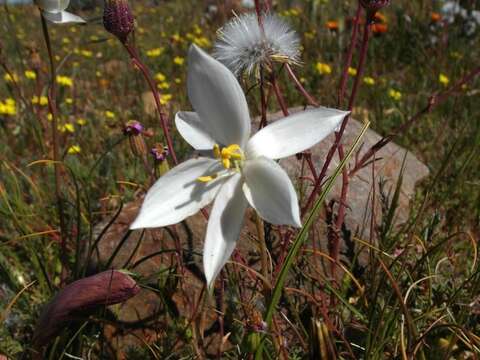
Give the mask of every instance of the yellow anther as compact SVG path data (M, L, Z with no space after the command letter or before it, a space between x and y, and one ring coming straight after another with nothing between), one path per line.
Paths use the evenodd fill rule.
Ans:
M205 183L209 182L217 178L218 175L216 174L214 174L210 176L202 176L197 178L197 181Z
M213 148L214 157L216 158L220 158L221 154L219 145L217 144L215 144Z
M229 157L224 157L222 160L222 162L223 166L227 169L229 169L231 165L231 162Z

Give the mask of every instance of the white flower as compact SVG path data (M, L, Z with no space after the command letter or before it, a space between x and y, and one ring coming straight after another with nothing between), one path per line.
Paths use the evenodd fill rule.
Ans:
M253 72L258 70L260 65L269 66L272 61L287 63L298 63L300 60L300 41L297 35L284 20L275 15L268 13L263 16L263 27L264 31L260 28L257 17L254 13L248 13L234 18L218 31L219 37L214 47L214 57L225 65L237 76L245 72L249 75Z
M41 10L43 14L46 19L54 23L83 23L86 21L81 18L64 10L69 6L70 0L34 0L36 4Z
M130 229L168 226L177 223L194 214L214 200L207 228L203 257L205 276L210 286L233 251L240 233L247 204L253 207L263 219L273 224L301 227L298 201L293 185L285 171L273 160L296 154L312 146L334 131L347 113L336 109L321 108L297 113L268 125L250 138L250 116L245 96L237 80L228 69L193 44L189 50L188 89L189 98L196 112L178 112L175 119L178 130L188 143L200 151L209 150L214 156L190 159L174 168L159 179L147 193L139 214Z

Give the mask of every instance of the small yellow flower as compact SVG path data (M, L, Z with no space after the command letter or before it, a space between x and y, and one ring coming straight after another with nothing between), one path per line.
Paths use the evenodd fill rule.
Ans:
M331 66L325 63L318 62L316 65L316 68L317 72L323 75L327 75L332 73L332 69Z
M81 147L78 145L73 145L69 147L67 151L69 155L70 154L72 155L79 154L81 151Z
M104 112L105 116L106 117L111 119L115 118L115 113L111 111L108 110Z
M175 64L180 66L184 64L185 60L183 57L176 56L173 61L174 63Z
M401 92L394 89L390 89L388 92L388 96L394 100L397 101L401 100L402 96Z
M209 39L205 37L201 36L203 37L198 37L194 38L193 42L197 45L201 47L206 48L211 46L211 43Z
M167 104L171 101L172 97L172 95L170 94L165 94L161 96L160 102L162 105L166 105Z
M66 98L65 101L65 103L69 105L73 104L73 99L71 98Z
M448 85L450 81L449 79L445 74L441 73L440 72L438 80L443 86L448 86Z
M200 35L202 34L202 30L196 23L194 26L194 30L195 34Z
M99 37L95 35L91 35L90 38L90 40L95 42L98 41L99 41Z
M174 80L176 84L181 84L182 82L183 81L179 78L175 78Z
M67 87L72 87L73 85L73 80L69 77L67 76L57 75L56 80L59 85Z
M41 97L35 96L34 95L31 101L33 105L47 106L48 104L48 97L44 96L39 96Z
M159 72L159 74L158 72L155 76L155 79L159 82L164 82L166 80L166 76L163 74Z
M363 78L363 82L367 85L371 86L375 85L376 82L374 78L367 76Z
M34 80L38 77L37 76L35 72L31 70L26 70L25 72L25 76L27 79Z
M48 121L52 121L53 120L53 116L52 113L48 113L47 118Z
M161 55L163 53L164 49L162 48L153 48L155 49L148 50L146 53L147 56L150 57L157 57Z
M80 126L84 126L88 123L87 122L85 119L81 118L78 118L80 119L77 119L76 123L78 123L76 124Z
M89 50L81 50L81 55L87 58L91 58L93 56L93 52Z
M16 115L16 101L10 97L3 102L0 101L0 115L6 115L11 116Z
M157 87L162 90L165 90L170 88L170 86L168 82L164 82L157 84Z
M65 44L70 44L70 42L71 42L69 38L65 37L62 38L62 43Z
M18 77L15 73L11 74L10 73L6 73L4 76L4 80L7 82L18 82Z
M175 42L179 42L183 41L182 37L177 33L176 33L172 35L172 40Z
M357 74L357 69L350 67L348 69L348 74L351 76L356 76Z
M75 131L74 125L70 123L66 123L68 124L60 125L58 126L58 130L63 133L67 132L72 133L76 132Z

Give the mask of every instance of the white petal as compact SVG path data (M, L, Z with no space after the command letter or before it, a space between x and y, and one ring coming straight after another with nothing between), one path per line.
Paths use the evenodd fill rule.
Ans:
M222 186L215 200L209 220L207 228L203 257L204 270L208 286L212 284L216 277L227 261L235 248L243 222L245 210L247 206L247 202L242 191L242 178L240 174L235 174Z
M246 161L243 171L245 182L243 189L246 197L251 206L258 212L261 217L272 224L281 225L288 225L301 227L301 224L298 200L294 187L290 179L284 170L274 161L264 157L260 157L255 159Z
M57 12L51 12L44 11L43 16L49 21L53 23L59 24L64 23L85 23L85 20L78 16L71 13L65 11Z
M68 7L70 0L34 0L35 3L42 9L48 12L59 12L64 10Z
M221 170L222 166L218 161L207 158L198 158L189 160L177 166L168 172L158 180L149 190L145 198L141 208L139 214L134 222L130 227L131 229L161 227L177 223L194 214L207 205L212 201L225 180L224 178L215 180L208 183L203 183L196 180L201 176L211 175Z
M267 126L254 135L249 141L246 148L247 157L252 158L263 156L273 159L283 158L303 151L311 147L322 140L336 129L348 113L339 110L321 107L316 109L299 112L277 121Z
M204 124L199 117L197 113L193 112L178 112L175 118L175 122L177 129L182 136L194 149L202 151L203 150L212 150L215 143L207 128L206 129Z
M241 87L234 75L222 64L207 54L195 45L192 45L189 50L188 61L188 78L187 83L190 102L213 138L219 144L227 146L233 144L237 144L243 147L250 136L250 121L249 112L245 96Z

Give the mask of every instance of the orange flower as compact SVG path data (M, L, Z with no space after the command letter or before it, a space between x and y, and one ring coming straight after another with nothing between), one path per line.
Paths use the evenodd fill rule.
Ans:
M442 19L441 14L440 14L436 12L432 12L431 15L431 20L433 23L437 23L438 22Z
M339 25L338 21L333 20L326 22L326 27L331 31L338 31L339 29Z
M383 23L387 23L387 19L386 16L378 12L376 14L375 12L374 18L375 22Z
M387 32L388 30L388 26L385 24L373 24L372 27L372 32L375 34L383 34Z

